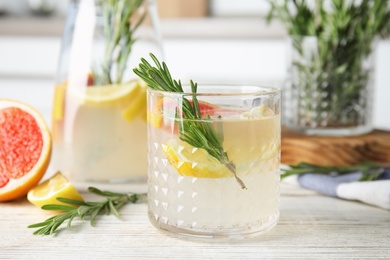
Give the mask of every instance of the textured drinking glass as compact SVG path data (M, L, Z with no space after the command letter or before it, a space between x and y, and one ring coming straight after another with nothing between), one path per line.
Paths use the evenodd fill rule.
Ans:
M151 223L158 229L178 235L184 235L199 238L242 238L254 236L268 230L277 224L279 216L279 180L281 123L280 110L281 95L278 89L255 86L206 86L198 86L197 95L185 89L185 93L176 93L148 90L148 212ZM182 140L187 134L193 135L194 128L180 128L184 124L193 124L207 128L211 127L222 144L231 164L224 164L208 153L204 148L196 147ZM183 102L189 102L194 108L195 98L198 102L202 119L185 119L182 115ZM241 186L238 179L243 182ZM237 180L233 173L237 174Z

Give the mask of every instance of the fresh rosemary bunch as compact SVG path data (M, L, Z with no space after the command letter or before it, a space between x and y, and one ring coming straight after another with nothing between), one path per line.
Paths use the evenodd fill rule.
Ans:
M74 218L79 218L83 220L89 219L91 225L93 226L97 216L101 213L112 214L119 218L120 215L118 210L127 203L134 203L146 201L147 194L123 193L116 193L108 191L102 191L93 187L89 187L88 190L97 195L106 197L106 200L94 202L88 202L58 197L57 200L70 205L71 206L56 204L49 204L42 206L42 209L47 210L55 210L64 211L64 212L49 218L42 222L34 224L28 226L28 228L40 228L33 233L35 235L53 235L63 223L67 221L67 227L70 228Z
M103 61L101 65L94 68L94 84L97 85L118 84L122 83L123 75L130 54L135 40L134 33L143 21L147 13L139 14L137 12L145 0L100 0L98 3L102 13L105 43L105 49Z
M373 44L378 36L385 38L390 37L390 2L386 0L334 0L326 1L318 0L314 1L298 0L280 0L276 1L269 1L271 8L267 20L278 19L285 25L292 40L294 55L291 68L291 98L297 106L296 114L290 117L303 127L351 127L367 124L366 112L371 108L368 102L371 90L367 88L372 71L369 64L369 57L373 50ZM308 44L313 44L313 50ZM313 36L314 40L306 36Z
M361 172L362 175L359 181L372 181L378 179L380 175L384 172L384 168L377 164L369 162L365 162L354 166L342 166L338 167L334 166L321 166L308 163L300 163L296 165L290 165L290 169L286 169L282 170L281 179L285 178L289 176L296 175L300 175L308 173L317 174L340 175L355 172Z
M183 98L182 111L183 112L182 116L183 120L178 121L179 133L179 137L182 141L186 142L194 147L201 148L205 150L225 166L232 173L242 189L246 189L245 185L237 175L235 165L229 158L223 147L223 134L220 128L218 132L214 127L209 115L203 118L202 117L196 94L197 92L197 83L194 83L191 79L190 84L192 95L192 104L187 98ZM160 63L158 59L153 54L149 54L157 67L151 66L146 59L142 58L138 68L134 68L134 72L147 83L150 88L154 90L178 93L184 93L181 82L173 79L165 62ZM178 117L177 110L175 115Z

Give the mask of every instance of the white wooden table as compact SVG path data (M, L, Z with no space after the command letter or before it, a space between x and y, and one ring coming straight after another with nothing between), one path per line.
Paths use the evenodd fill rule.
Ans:
M390 259L390 212L356 202L345 201L320 195L283 184L281 200L281 217L277 226L269 232L257 238L245 241L227 242L198 242L178 239L157 231L148 221L146 204L133 204L122 207L120 220L113 216L101 215L94 228L87 222L74 221L74 226L69 230L63 230L55 236L32 236L33 230L25 228L30 224L42 221L50 216L49 212L43 211L29 203L26 199L0 204L0 259L114 259L118 258L135 259L264 259L276 258L323 259L357 258ZM113 189L139 192L145 189L145 185L95 186L104 189ZM84 192L85 200L97 199ZM84 189L85 185L76 185L80 189Z

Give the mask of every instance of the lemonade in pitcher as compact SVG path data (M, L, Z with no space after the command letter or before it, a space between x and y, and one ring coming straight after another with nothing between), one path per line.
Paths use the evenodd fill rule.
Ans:
M147 165L146 150L146 99L145 86L139 81L132 82L115 86L103 86L80 89L65 85L56 86L55 92L54 107L52 121L52 132L58 167L63 170L66 175L73 180L88 181L124 181L130 178L134 180L144 178Z
M140 58L152 51L162 56L161 44L158 29L155 0L114 0L110 1L90 0L70 1L67 21L65 27L52 111L53 155L52 166L61 171L71 180L84 181L116 182L146 180L147 175L146 128L146 85L130 70Z

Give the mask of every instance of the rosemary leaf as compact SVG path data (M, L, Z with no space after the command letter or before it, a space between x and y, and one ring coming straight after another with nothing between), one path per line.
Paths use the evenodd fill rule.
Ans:
M67 211L71 211L75 209L74 207L64 205L56 204L48 204L41 207L44 210L52 210Z
M70 228L71 226L71 224L75 216L76 215L71 215L73 216L70 216L69 220L68 218L67 228Z
M352 166L321 166L308 163L300 163L296 165L290 165L289 168L291 169L282 169L281 180L289 176L296 175L300 175L308 173L315 174L324 174L334 176L346 174L354 172L361 172L362 175L359 181L373 181L379 178L382 173L384 172L384 168L378 164L370 162L365 162L360 164Z
M93 226L94 226L94 223L95 219L101 210L101 208L97 208L91 211L90 221L90 225Z
M382 173L384 172L384 168L380 167L379 168L375 168L366 170L362 172L362 175L359 181L373 181L379 178Z
M59 197L55 199L59 200L58 201L69 204L76 205L85 205L85 202L83 201L70 199L66 198Z

